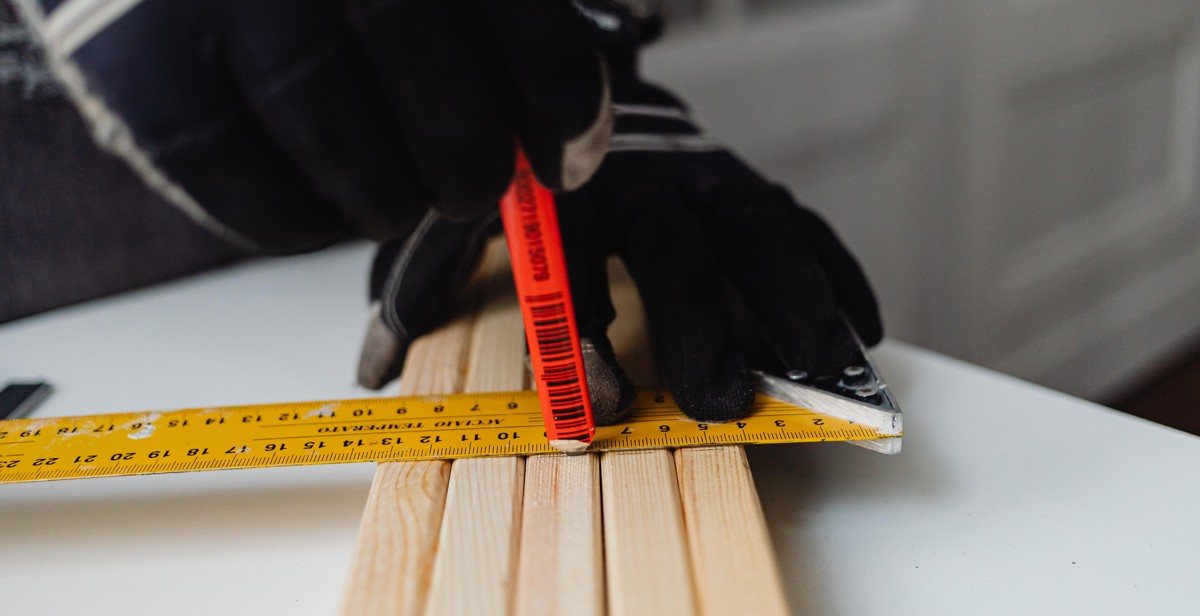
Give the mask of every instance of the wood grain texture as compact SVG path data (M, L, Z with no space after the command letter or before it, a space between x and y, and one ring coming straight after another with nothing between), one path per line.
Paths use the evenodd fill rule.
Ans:
M428 563L433 557L449 479L450 465L442 461L380 464L375 474L361 524L357 543L340 611L347 615L384 614L417 614L422 607L429 577Z
M546 455L530 457L527 462L523 528L514 610L518 616L598 616L606 613L605 565L601 500L601 462L598 454L587 453L579 456ZM645 338L645 317L633 282L618 260L612 259L609 264L613 301L620 318L610 329L609 334L623 365L635 383L645 385L654 382L653 364Z
M466 390L479 392L520 390L528 387L528 374L523 323L515 292L506 244L499 238L487 244L480 268L481 293L477 301L475 321L471 335L470 350L466 363Z
M727 614L753 614L766 616L789 613L770 539L743 446L723 446L707 448L681 448L674 451L678 485L688 546L689 564L694 585L697 613L713 616ZM632 349L621 356L623 364L639 387L656 386L658 382L654 370L647 335L635 325L625 324L614 335L614 345ZM610 274L614 281L614 302L624 314L642 315L642 309L622 268L610 264ZM607 473L620 459L612 458L603 469ZM606 487L605 502L612 496ZM645 456L651 452L630 452Z
M674 465L669 450L614 452L601 454L603 514L608 610L613 616L695 614L695 605L682 514ZM624 267L616 259L608 263L612 297L618 316L609 333L620 364L638 388L657 387L658 375L653 360L644 311L636 288Z
M649 616L688 615L696 613L680 499L671 452L665 449L624 452L608 452L601 454L605 551L609 613L615 616L645 615Z
M712 616L741 613L763 616L785 615L789 612L764 517L744 450L741 446L678 448L674 455L700 614Z
M525 462L523 457L460 459L453 464L426 616L459 615L482 616L508 614L511 605L521 525ZM476 316L466 363L464 391L471 392L522 390L526 381L524 332L508 265L507 249L503 241L497 240L489 243L484 253L480 269L481 294L476 300ZM541 436L537 431L531 431L527 437Z
M425 605L450 476L450 463L443 461L382 463L378 465L364 514L340 609L342 615L421 614ZM410 349L399 395L423 393L453 393L461 386L462 377L449 368L461 362L470 331L471 317L463 316L441 329L414 342Z
M373 485L342 610L343 614L495 614L664 615L703 613L786 613L763 519L741 447L704 450L614 452L601 455L469 459L454 463L438 462L381 464ZM491 244L464 297L468 309L442 328L414 343L401 385L401 394L522 389L527 386L523 334L501 242ZM637 292L621 266L610 267L619 319L609 334L624 367L638 387L653 387L658 383Z
M451 473L451 464L446 461L380 463L376 472L364 514L340 609L341 614L348 616L387 614L412 615L422 614L426 606ZM464 368L475 319L474 310L462 310L441 328L414 341L409 350L397 392L400 396L433 393L455 393L462 390L465 380ZM483 277L477 273L469 282L463 294L464 304L477 303Z
M605 612L604 565L601 519L600 463L597 455L590 453L576 456L552 455L529 456L526 465L524 507L514 611L519 616L602 616Z
M574 456L552 455L532 456L527 460L526 471L525 502L522 525L521 548L513 612L519 616L600 616L605 614L605 582L601 511L600 464L598 455L593 452ZM633 327L641 325L634 318Z
M508 614L510 605L518 544L525 459L513 457L463 459L453 465L426 615L463 615Z

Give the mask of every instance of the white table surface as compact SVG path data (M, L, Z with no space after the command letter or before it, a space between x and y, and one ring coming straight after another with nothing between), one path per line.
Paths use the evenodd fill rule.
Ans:
M906 412L904 453L892 458L839 443L750 448L753 468L795 612L825 614L1194 614L1200 561L1200 439L890 340L874 354ZM336 606L373 471L370 463L88 480L0 486L0 614L331 614ZM363 297L370 247L355 245L293 259L261 261L0 326L0 379L44 377L57 388L35 417L370 395L352 384L365 313Z

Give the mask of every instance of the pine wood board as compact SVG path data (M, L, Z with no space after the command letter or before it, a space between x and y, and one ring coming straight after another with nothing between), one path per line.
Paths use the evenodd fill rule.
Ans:
M360 528L360 533L340 610L341 614L418 614L423 604L424 591L428 578L426 563L433 557L449 478L450 465L440 460L380 465L376 472Z
M423 614L426 606L450 480L451 464L447 461L381 463L376 470L347 579L340 611L342 615ZM414 341L409 349L397 395L461 392L465 380L464 367L475 320L474 312L466 309L437 330ZM477 303L483 278L476 273L463 292L463 304Z
M560 455L462 460L453 466L443 462L381 464L372 489L342 611L346 614L599 614L787 613L769 540L742 448L721 446L711 453L659 450L565 457ZM402 394L519 389L526 386L523 334L503 259L490 246L482 270L474 276L462 303L472 307L438 331L414 343L401 385ZM637 292L622 267L610 267L618 320L609 332L621 363L638 387L658 384ZM729 575L721 555L728 552L739 565L736 575ZM717 502L731 495L735 503L727 508Z
M520 616L602 616L605 612L604 557L602 544L600 470L598 455L592 454L569 456L552 454L529 457L526 464L524 507L514 613Z
M447 461L385 462L378 465L364 512L340 610L342 615L391 614L422 614L426 603L433 560L437 552L437 541L448 488L451 465ZM420 366L420 370L406 370L401 395L424 393L454 393L462 382L448 367L461 360L463 349L468 339L470 320L464 317L415 342L409 350L409 366Z
M788 608L761 506L757 495L744 448L740 446L678 448L674 454L699 613L714 616L738 613L766 616L787 615Z
M509 614L520 534L525 465L524 457L496 457L457 460L453 464L426 616L465 614L480 616ZM496 240L487 246L480 267L481 296L475 299L475 318L465 364L464 390L469 392L510 391L524 388L526 381L523 325L513 290L505 243Z
M526 468L525 504L518 573L515 592L514 613L520 616L602 616L605 612L605 583L601 513L600 464L597 454L585 453L577 456L550 455L530 456Z
M600 455L608 605L609 613L615 616L693 614L695 606L678 486L670 452L666 450L608 452ZM618 316L609 333L620 364L638 388L657 387L659 382L647 333L646 317L634 284L625 268L614 259L609 266L613 302Z
M457 460L453 464L437 554L433 569L430 595L425 615L463 615L508 614L518 545L525 459L516 456Z
M696 614L696 608L689 564L682 511L671 452L665 449L601 453L604 530L609 614L616 616L663 616Z

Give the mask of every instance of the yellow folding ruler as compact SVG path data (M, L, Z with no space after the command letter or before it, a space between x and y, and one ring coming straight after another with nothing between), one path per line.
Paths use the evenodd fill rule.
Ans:
M536 391L508 392L309 402L0 421L0 483L175 472L375 461L435 459L553 453L546 437ZM761 395L747 416L737 422L703 423L685 417L666 392L639 392L628 418L621 424L597 429L592 451L727 444L784 443L851 440L885 452L898 451L901 433L898 418L883 422L860 416L834 417Z

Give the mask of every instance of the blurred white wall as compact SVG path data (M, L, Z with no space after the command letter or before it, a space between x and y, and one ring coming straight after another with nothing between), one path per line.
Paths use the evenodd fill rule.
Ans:
M666 6L680 15L668 24L668 36L647 54L646 73L686 97L700 122L773 178L788 185L799 199L825 214L863 261L880 295L891 335L1082 396L1100 398L1112 394L1200 333L1200 128L1200 3L1190 0L674 0Z

